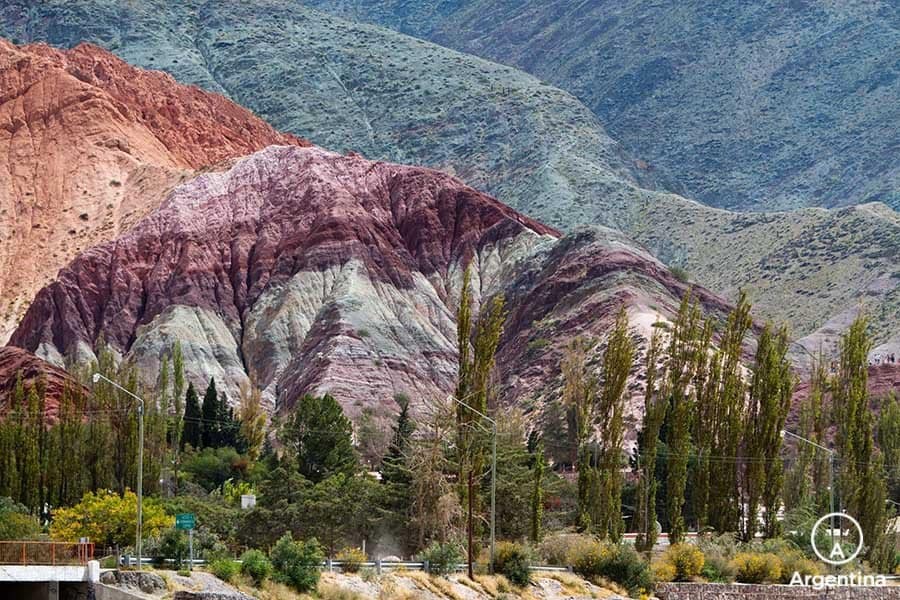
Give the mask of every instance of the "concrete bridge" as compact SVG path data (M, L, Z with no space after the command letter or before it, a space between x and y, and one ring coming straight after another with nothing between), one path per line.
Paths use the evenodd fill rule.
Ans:
M99 563L93 560L93 543L67 543L28 541L14 542L0 542L0 598L13 598L17 600L86 600L92 597L93 586L99 581L100 571Z
M7 598L19 600L87 600L93 587L99 580L100 566L97 561L90 561L84 565L0 565L0 598Z

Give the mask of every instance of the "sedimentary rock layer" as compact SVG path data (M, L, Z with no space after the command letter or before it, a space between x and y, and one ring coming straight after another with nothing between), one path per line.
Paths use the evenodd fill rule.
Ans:
M178 84L167 74L134 68L101 48L85 44L64 52L42 44L17 47L0 39L0 342L5 340L33 296L55 273L79 252L96 243L112 238L158 206L168 190L195 171L254 151L271 144L306 144L294 136L279 133L248 111L218 95Z

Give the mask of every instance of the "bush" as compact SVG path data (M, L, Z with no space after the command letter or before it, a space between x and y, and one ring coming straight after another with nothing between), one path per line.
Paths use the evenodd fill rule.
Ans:
M736 580L742 583L752 583L775 582L780 580L782 569L781 561L776 555L769 553L740 552L731 560L730 567L734 571Z
M241 566L235 561L225 558L219 558L208 564L208 571L223 581L230 582L234 579L241 570Z
M734 578L734 573L730 563L737 552L737 544L733 535L729 534L723 534L715 537L706 535L700 538L697 545L704 554L705 563L700 574L710 582L731 582Z
M427 561L429 564L429 573L445 576L455 572L457 566L463 559L462 551L457 544L433 542L431 545L420 553L417 558L421 561Z
M651 566L654 581L659 582L671 582L675 580L676 576L676 568L672 563L663 561L656 561Z
M0 497L0 540L20 540L32 538L41 533L40 521L35 517L29 514L27 508L7 497Z
M357 573L360 569L363 563L367 561L367 555L359 548L351 547L347 547L337 553L336 559L342 563L341 569L347 573Z
M189 551L189 546L188 537L184 531L172 528L165 531L159 539L158 545L154 553L151 546L149 554L153 556L156 564L161 566L165 564L165 560L172 560L174 569L179 569L188 557Z
M585 544L571 552L572 565L576 573L588 579L602 577L625 587L629 592L633 594L648 590L652 587L652 575L649 566L631 546L626 545L604 544L595 541L590 544Z
M675 544L666 549L660 560L662 563L672 565L674 572L674 581L688 581L696 577L700 574L705 563L704 553L693 544L685 543Z
M530 554L527 549L523 545L510 542L501 542L496 546L494 564L495 572L502 574L513 584L519 586L527 586L530 582L530 565L531 559Z
M271 576L273 567L271 563L262 551L254 549L245 552L241 557L241 573L251 579L258 586L260 585Z
M295 542L289 532L278 540L270 553L270 559L278 581L292 587L299 592L309 592L316 588L320 577L320 565L325 558L315 537L306 542L299 541Z
M579 550L596 542L586 535L568 533L564 533L547 536L538 547L538 553L542 561L549 565L556 566L569 566L573 564L572 557L584 551Z

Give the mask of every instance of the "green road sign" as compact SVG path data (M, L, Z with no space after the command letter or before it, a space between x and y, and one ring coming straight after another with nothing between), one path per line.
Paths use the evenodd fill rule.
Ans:
M181 514L176 514L176 529L183 530L190 530L194 529L195 525L195 515L192 513L183 513Z

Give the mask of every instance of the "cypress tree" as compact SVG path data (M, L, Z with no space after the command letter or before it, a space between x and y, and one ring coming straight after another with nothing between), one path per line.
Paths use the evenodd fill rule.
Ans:
M214 378L211 378L207 388L203 399L201 411L202 419L200 430L201 430L201 447L219 447L221 439L221 402L216 387Z
M385 488L386 509L389 519L393 521L393 530L403 532L404 541L408 548L413 545L412 532L408 528L408 522L412 516L411 511L413 504L413 483L414 477L409 462L413 434L416 427L409 414L409 400L405 395L399 394L395 398L400 409L394 428L390 444L382 461L381 480Z
M187 445L196 448L200 448L202 444L202 436L201 423L202 415L198 397L192 383L189 383L186 394L183 430L181 438L181 445L182 449Z

